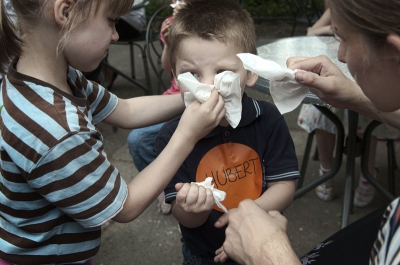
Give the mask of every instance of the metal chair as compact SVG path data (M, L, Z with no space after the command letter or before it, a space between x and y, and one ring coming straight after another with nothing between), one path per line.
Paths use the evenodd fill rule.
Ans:
M371 136L374 129L382 123L378 121L373 120L367 127L364 133L364 137L362 149L361 164L361 170L364 176L367 180L370 183L381 193L390 200L392 200L396 197L395 190L395 171L397 167L395 152L394 147L394 139L386 139L387 150L388 168L388 190L382 187L374 177L369 173L368 168L368 161L370 145Z
M261 7L260 5L260 10L264 10L264 8L268 8L269 6L274 5L279 6L282 12L282 15L268 15L262 14L253 16L254 21L288 21L292 22L292 28L290 36L294 36L294 35L298 22L306 22L308 26L312 26L315 21L319 19L323 12L322 2L317 0L271 0L269 1L264 1ZM245 0L235 0L239 3L245 6L247 4Z
M356 150L356 156L361 156L361 170L364 176L367 180L370 183L382 194L389 200L393 200L395 197L395 170L397 169L396 158L394 148L394 139L386 139L387 143L388 174L388 189L386 189L368 172L368 161L371 137L374 129L382 123L374 119L367 127L363 135L363 139L359 139ZM301 189L303 184L309 157L314 136L314 132L310 132L308 136L300 171L301 178L299 180L297 184L297 190ZM337 139L336 147L335 164L334 169L338 168L336 165L340 163L342 158L341 154L342 152L346 153L346 147L343 149L341 142L344 140ZM332 174L332 172L326 173L330 175L335 175L337 171ZM343 139L343 134L341 136L337 138ZM337 126L338 121L334 122Z
M172 77L170 73L166 73L162 67L161 58L164 45L160 39L160 31L162 22L169 16L166 16L161 13L171 6L168 4L162 6L154 12L149 21L147 26L146 35L146 43L145 47L148 60L152 69L156 76L158 84L156 94L160 94L164 91L168 89L170 85L170 81ZM167 74L168 78L165 77Z
M151 95L151 84L146 54L145 50L145 46L143 46L139 43L144 43L146 39L146 33L144 30L140 35L127 40L119 41L112 43L112 45L128 45L130 50L130 65L131 71L130 76L115 67L105 60L102 61L101 65L105 66L110 69L136 86L140 88L144 91L146 95ZM140 50L140 54L142 58L144 72L146 81L145 85L140 82L136 79L135 68L135 62L134 45ZM141 3L133 6L131 10L136 10L144 7L148 4L150 0L143 0Z
M316 1L317 0L286 0L287 5L288 5L293 17L292 19L293 23L291 34L291 36L295 36L294 35L297 25L298 22L303 22L307 23L307 25L311 27L315 21L319 19L320 16L321 18L323 7L319 5Z

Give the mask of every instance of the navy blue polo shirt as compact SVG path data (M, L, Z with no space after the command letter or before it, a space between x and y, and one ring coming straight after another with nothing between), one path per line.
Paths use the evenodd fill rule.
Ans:
M286 122L275 106L269 102L253 100L244 93L242 100L242 118L237 128L218 126L205 137L199 141L171 181L165 189L165 202L170 202L176 198L175 184L181 182L186 183L203 181L208 177L213 177L214 188L225 191L227 195L222 203L228 210L237 207L239 202L247 198L255 200L266 190L267 182L286 180L299 178L298 164L293 141L289 132ZM192 252L212 260L215 255L215 251L222 246L225 238L225 228L219 229L214 227L215 221L224 213L216 205L205 223L197 228L187 228L181 225L182 236L187 246ZM159 132L156 143L156 150L158 154L164 149L178 125L180 119L180 115L166 123Z

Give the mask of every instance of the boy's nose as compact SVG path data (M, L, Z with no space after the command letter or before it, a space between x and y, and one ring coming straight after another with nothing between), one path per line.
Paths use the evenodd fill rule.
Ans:
M214 77L216 76L211 76L209 77L204 77L201 81L201 83L209 85L213 85L214 83Z

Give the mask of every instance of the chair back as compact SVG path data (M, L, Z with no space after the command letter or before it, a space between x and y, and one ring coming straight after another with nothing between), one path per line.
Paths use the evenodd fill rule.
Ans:
M160 32L162 23L167 17L166 15L162 15L163 11L171 6L168 4L162 6L156 10L149 20L147 27L146 34L146 43L145 47L148 60L153 71L157 79L158 85L156 94L160 94L169 88L171 84L171 73L166 73L163 69L161 61L161 58L164 44L162 42L160 38Z

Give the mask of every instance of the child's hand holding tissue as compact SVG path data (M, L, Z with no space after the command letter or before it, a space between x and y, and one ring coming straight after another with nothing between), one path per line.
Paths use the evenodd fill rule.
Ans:
M177 183L175 187L178 192L176 196L176 200L172 202L173 206L176 205L179 207L173 207L175 216L180 215L180 223L187 227L197 227L203 224L214 207L215 202L220 208L227 212L227 209L219 202L224 200L226 195L225 192L215 189L211 183L213 178L208 177L205 181L201 182L183 183ZM180 211L183 214L179 214Z

